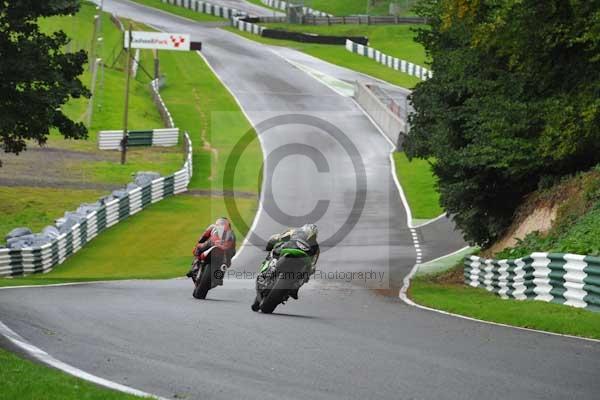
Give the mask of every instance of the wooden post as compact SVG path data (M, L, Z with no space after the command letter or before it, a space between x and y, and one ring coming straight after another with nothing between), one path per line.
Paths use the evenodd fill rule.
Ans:
M131 68L131 57L132 31L132 27L131 22L128 30L127 55L126 78L125 101L124 110L123 127L123 137L121 141L121 164L125 164L126 160L127 145L128 139L128 119L129 97L130 88Z
M154 79L159 79L160 73L159 66L159 62L158 49L154 49L153 51L154 61Z

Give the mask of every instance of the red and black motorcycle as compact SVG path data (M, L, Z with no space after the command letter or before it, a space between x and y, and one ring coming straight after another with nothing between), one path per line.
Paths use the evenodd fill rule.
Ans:
M201 254L196 257L192 265L192 272L191 277L193 281L194 285L193 297L199 299L205 299L209 290L219 286L223 285L223 279L226 270L230 267L231 261L227 255L227 252L222 248L218 246L212 246Z

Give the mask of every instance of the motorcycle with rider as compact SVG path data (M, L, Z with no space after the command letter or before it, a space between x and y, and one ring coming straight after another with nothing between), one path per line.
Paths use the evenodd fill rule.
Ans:
M297 300L300 287L309 281L310 276L314 274L320 251L317 240L318 230L317 226L313 224L307 224L301 227L289 229L282 233L271 236L265 250L269 252L266 258L261 265L256 280L256 296L251 308L254 312L272 313L278 305L284 304L290 297Z
M220 217L204 231L193 251L194 259L190 271L185 275L193 280L194 285L193 298L205 299L208 291L218 286L223 285L223 279L225 272L231 265L231 261L236 251L236 238L231 225L228 219L224 217Z

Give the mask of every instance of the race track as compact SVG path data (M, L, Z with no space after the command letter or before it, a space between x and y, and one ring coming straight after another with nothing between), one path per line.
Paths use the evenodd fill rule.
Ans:
M266 160L263 206L249 242L235 260L232 273L254 272L264 255L261 247L268 235L309 220L318 224L324 248L319 263L320 275L300 290L300 301L291 301L271 315L250 312L254 282L231 275L223 287L211 291L206 302L191 298L191 283L185 280L112 282L70 286L0 290L0 320L31 343L70 365L107 379L168 398L203 399L544 399L593 399L599 391L600 344L473 322L422 310L404 304L396 297L386 297L366 288L363 281L346 282L347 272L371 271L366 287L399 288L415 262L416 254L402 202L391 173L388 142L349 97L343 96L297 67L299 62L345 82L366 77L289 50L271 48L243 39L231 33L156 11L122 0L104 0L106 10L170 31L191 33L194 40L202 40L204 57L237 99L260 134ZM426 262L465 245L447 218L417 230Z

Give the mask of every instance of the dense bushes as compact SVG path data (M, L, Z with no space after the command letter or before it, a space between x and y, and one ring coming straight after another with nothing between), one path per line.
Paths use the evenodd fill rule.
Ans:
M509 225L516 209L526 195L537 188L540 182L547 182L578 171L587 170L600 161L600 33L600 0L551 0L542 2L535 0L512 1L508 0L421 0L417 13L430 19L431 29L419 30L418 39L425 47L432 59L433 78L418 85L413 94L413 101L416 113L411 116L412 130L405 143L407 153L410 157L435 158L434 171L438 177L442 205L454 218L470 242L486 245L498 237Z

